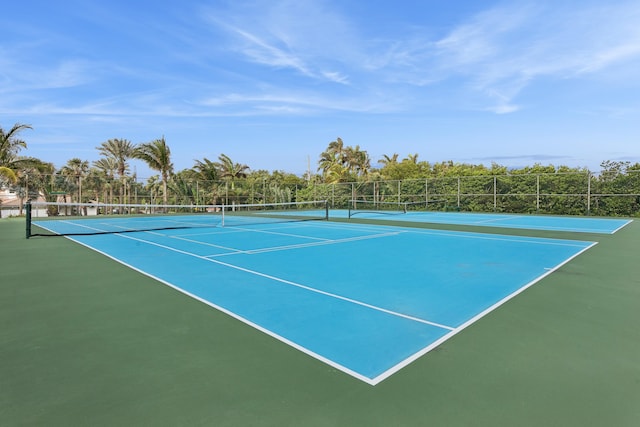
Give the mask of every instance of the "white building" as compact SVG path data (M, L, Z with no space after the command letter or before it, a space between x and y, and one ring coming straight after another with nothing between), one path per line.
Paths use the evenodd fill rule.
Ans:
M22 201L23 210L20 209L21 201L17 193L9 188L0 188L0 218L7 218L7 217L23 215L25 214L24 209L24 201ZM39 216L46 216L46 210L42 209L42 212L38 212ZM45 200L44 196L41 195L37 200L44 202Z

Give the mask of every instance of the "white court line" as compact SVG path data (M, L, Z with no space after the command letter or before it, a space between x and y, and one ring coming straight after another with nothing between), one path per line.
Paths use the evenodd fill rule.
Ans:
M364 227L358 227L359 224L354 224L350 226L346 223L339 223L331 222L330 224L322 225L326 227L333 227L335 224L340 226L336 228L354 229L359 230L364 229L370 231L379 231L380 229L393 230L401 230L407 233L412 233L424 235L429 235L451 237L466 239L474 239L494 241L502 241L518 243L529 243L546 245L573 246L582 247L585 241L559 238L539 237L521 236L498 234L493 233L489 234L478 232L434 230L410 227L379 225ZM568 242L580 242L578 243L566 243Z
M610 234L614 234L615 233L626 226L632 222L633 222L633 220L629 220L623 224L619 227L612 231Z
M483 220L477 221L473 221L470 223L465 223L467 222L462 223L462 225L467 224L471 225L475 224L479 224L497 222L504 220L504 219L509 220L522 218L522 216L506 216L505 214L505 216L493 219Z
M238 231L259 233L279 235L289 237L295 237L308 239L313 240L318 240L325 241L330 239L321 238L319 237L307 236L295 234L286 233L271 231L256 229L251 228L247 227L224 227L227 228L237 229Z
M171 219L163 217L164 218L143 217L144 219L148 218L152 220L165 221L171 223L183 225L188 226L192 226L196 228L206 228L219 227L219 224L221 224L221 221L200 222L190 221L184 221L175 219Z
M223 254L209 255L207 258L219 257L240 254L256 254L270 252L275 252L279 251L311 247L329 245L379 238L393 236L403 233L404 232L393 232L374 235L360 236L348 238L331 240L327 239L321 242L304 243L280 246L249 250Z
M77 220L54 220L60 223L69 224L75 227L85 228L97 232L102 232L106 233L113 232L114 234L119 232L116 230L104 230L93 227L75 222ZM109 227L113 227L115 225L109 223L101 222L96 221L94 225L100 225ZM41 225L43 223L41 222L36 225L49 231L53 233L57 233L57 232ZM116 226L117 227L125 230L129 230L129 228L122 227ZM64 233L60 235L64 235Z
M582 247L584 242L584 241L548 238L541 238L521 236L514 236L498 235L494 235L500 237L490 237L487 235L464 234L460 235L445 233L424 233L420 232L420 234L438 234L450 237L458 237L466 239L476 239L494 241L503 241L517 243L535 244L557 246ZM575 243L566 243L568 242L577 242Z
M201 245L227 250L234 252L242 252L242 250L240 249L218 245L212 243L204 242L184 237L177 236L173 236L162 234L162 236L167 237L173 239L185 241Z
M223 249L230 251L229 253L206 255L205 257L210 258L227 256L241 254L256 254L268 252L272 252L317 246L337 244L350 242L398 235L406 231L400 231L371 235L353 237L341 239L330 239L286 233L274 232L266 232L262 230L255 230L251 229L248 231L263 232L270 234L279 235L287 237L304 238L316 240L321 240L318 242L303 243L256 249L246 250L218 245L212 243L200 241L179 236L174 236L152 231L144 231L156 235L185 241L201 245ZM245 231L243 228L241 231Z

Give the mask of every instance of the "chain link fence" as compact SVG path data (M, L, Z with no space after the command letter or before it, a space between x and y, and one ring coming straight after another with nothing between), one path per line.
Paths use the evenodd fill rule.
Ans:
M640 212L640 172L634 172L615 176L597 175L590 173L501 175L497 176L471 176L432 178L409 180L329 184L317 184L306 191L329 200L332 207L345 209L357 201L408 204L412 209L450 211L515 213L571 215L620 216L637 216Z
M295 183L283 183L273 179L242 179L222 181L198 181L175 177L167 183L166 203L192 205L282 203L297 201L328 200L332 208L347 209L356 201L379 202L404 204L415 210L554 214L563 215L638 216L640 212L640 171L628 171L596 174L588 172L580 173L481 175L389 181L369 181L329 184L300 180ZM152 204L165 203L162 183L156 178L143 180L127 178L109 180L95 177L62 178L58 176L38 177L3 191L9 195L0 206L0 211L14 213L28 199L55 202L85 202ZM9 206L6 202L10 197L13 201Z

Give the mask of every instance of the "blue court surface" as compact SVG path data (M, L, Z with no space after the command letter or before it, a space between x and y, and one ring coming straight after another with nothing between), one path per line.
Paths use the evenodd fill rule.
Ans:
M553 216L514 214L500 214L422 211L410 211L405 213L395 212L356 211L353 217L359 219L368 219L445 224L525 229L606 234L612 234L633 221L628 219L558 216ZM349 214L347 210L332 210L330 215L334 218L347 218Z
M68 237L73 240L224 312L321 361L371 385L377 384L594 245L594 242L431 230L327 221L285 223L219 227L204 227ZM118 219L47 221L34 223L54 232L58 226L68 234L75 224L79 229L108 230ZM190 217L173 216L171 223L192 222Z

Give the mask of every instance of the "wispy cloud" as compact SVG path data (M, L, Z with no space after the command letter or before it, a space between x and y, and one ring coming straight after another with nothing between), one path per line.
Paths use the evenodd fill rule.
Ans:
M529 4L515 3L497 7L479 14L450 31L448 35L433 44L433 57L427 59L443 78L452 74L467 78L470 87L494 100L493 112L500 113L518 111L518 106L512 103L525 88L540 78L573 78L586 73L594 73L627 60L640 59L640 5L636 2L616 2L599 5L587 2L581 10L537 2Z
M309 1L303 2L282 0L252 3L250 12L242 5L237 5L229 10L209 10L203 16L212 25L223 30L232 40L230 47L235 52L251 62L274 68L286 68L294 70L304 76L315 80L345 85L349 83L349 76L339 67L345 55L345 45L351 44L354 38L349 34L348 25L343 17L323 6L322 2Z
M40 63L34 63L28 58L21 58L19 54L2 61L2 79L0 79L0 93L5 93L43 89L69 88L85 84L95 80L97 68L89 61L77 59L52 61L44 64Z
M208 108L208 114L230 115L234 110L234 115L258 114L262 115L283 114L308 115L331 111L380 113L385 112L397 107L391 102L379 102L372 98L360 97L349 97L337 98L332 95L326 95L319 93L298 91L280 92L270 90L263 94L247 94L233 93L220 96L208 97L196 102L197 105Z
M307 76L315 76L305 64L303 59L292 52L285 47L279 47L270 43L247 31L236 27L226 26L233 32L238 35L245 41L242 53L255 62L273 67L285 67L292 68Z
M432 38L428 28L412 27L396 31L394 37L384 36L374 39L346 17L329 8L325 2L294 2L284 0L254 3L250 14L241 7L207 15L210 23L223 30L235 40L234 50L248 61L268 67L293 70L302 76L320 82L355 85L364 90L374 87L379 94L402 90L403 85L425 88L458 84L460 94L466 91L467 99L476 98L475 108L502 114L515 112L523 108L518 100L524 89L544 78L563 79L596 73L623 62L640 58L640 5L636 2L614 2L606 5L586 1L580 10L553 2L528 2L504 3L466 18L439 38ZM315 25L308 25L310 15ZM416 103L420 97L417 91Z

